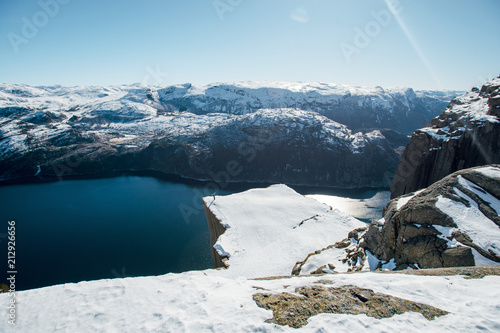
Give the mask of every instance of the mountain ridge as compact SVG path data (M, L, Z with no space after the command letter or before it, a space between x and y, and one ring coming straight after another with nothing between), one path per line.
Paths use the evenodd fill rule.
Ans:
M399 105L407 104L407 110L378 107L385 101L385 105L392 105L393 97L381 88L360 88L338 85L295 83L276 83L270 87L258 82L250 82L233 85L214 85L198 87L187 84L162 88L147 87L136 85L113 87L38 87L26 85L0 85L0 178L14 179L19 177L81 175L132 169L158 171L199 179L214 179L210 175L226 171L227 165L237 163L240 171L231 181L267 182L344 187L389 187L388 177L395 170L401 149L406 143L406 136L386 127L375 118L396 117L402 112L413 111L425 118L428 110L411 110L411 99L423 104L412 90L406 90L411 98L399 94ZM347 99L356 110L347 107L337 115L348 114L355 118L362 118L364 113L370 113L376 120L363 123L364 129L343 124L334 119L330 102ZM432 97L425 97L432 99L433 103L445 103ZM338 95L331 91L342 91Z

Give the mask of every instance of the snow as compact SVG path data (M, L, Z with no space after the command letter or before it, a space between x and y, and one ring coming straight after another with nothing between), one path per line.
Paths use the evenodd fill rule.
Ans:
M345 258L345 254L344 249L333 248L323 251L319 254L311 256L302 267L300 274L309 274L324 265L327 265L324 271L325 273L342 272L347 272L349 267L347 264L344 264L340 261ZM334 266L334 270L329 269L328 263Z
M419 129L418 132L427 134L438 141L448 141L461 137L466 130L470 130L469 124L482 123L486 122L493 123L500 123L499 117L488 114L489 108L488 102L489 96L485 96L478 92L471 91L455 98L450 104L447 110L440 117L433 120L443 123L438 126L435 126ZM499 85L499 80L496 79L484 85L487 86ZM448 117L448 121L444 121L442 118L443 115Z
M417 131L421 131L424 132L435 139L441 141L446 141L450 139L448 132L449 131L449 127L445 127L441 128L423 128Z
M500 298L500 276L487 276L481 279L465 279L460 276L416 276L399 274L363 273L287 278L272 280L251 280L244 278L235 279L222 277L216 270L204 271L149 277L104 280L61 285L16 293L18 316L15 326L9 325L5 317L0 322L0 332L179 332L325 332L333 330L337 332L353 332L357 331L388 332L455 331L459 332L498 331L500 327L498 299ZM252 299L253 294L261 292L292 292L296 287L315 284L319 279L332 282L329 286L353 285L413 301L437 307L451 313L429 321L417 313L409 312L389 318L377 319L363 315L333 314L321 314L310 318L308 325L298 329L266 323L273 313L258 307ZM0 294L0 308L8 308L9 294Z
M451 217L459 229L466 233L472 240L476 244L488 252L490 250L498 254L500 251L500 228L492 221L485 216L478 208L477 204L470 197L455 187L455 192L461 197L468 201L471 207L468 207L461 203L439 195L436 203L436 207ZM440 232L445 236L450 236L454 229L446 227L438 227ZM500 265L500 263L493 262L488 260L490 265Z
M459 175L458 178L459 183L466 189L470 190L472 192L478 196L484 201L489 204L492 209L498 214L500 214L500 200L491 194L487 192L472 182L471 182Z
M479 172L488 177L500 179L500 168L491 166L487 166L489 167L478 168L474 170L477 172Z
M453 240L452 234L457 228L452 227L448 227L437 225L433 225L433 227L441 234L437 236L446 241L449 248L459 245L459 244L454 238Z
M396 264L394 258L392 258L387 262L383 264L381 268L384 269L392 271L393 270L396 268Z
M329 246L345 238L351 230L366 226L366 224L337 210L333 210L328 206L313 199L302 196L285 185L274 185L264 189L254 189L240 193L224 196L208 197L204 198L205 203L219 220L230 227L219 238L216 244L218 251L230 253L230 257L228 261L229 267L223 275L234 277L256 277L290 275L296 262L304 260L308 254Z
M397 202L397 210L399 210L405 206L409 201L417 195L424 191L423 190L419 190L407 196L400 197Z
M314 254L310 256L302 267L300 274L304 274L306 275L317 270L321 266L327 266L321 270L325 273L344 273L349 271L349 268L353 268L347 262L343 263L342 260L346 258L346 250L351 250L355 249L357 242L352 239L351 245L346 248L340 249L335 247L325 250L318 254ZM363 271L369 271L371 266L367 265L363 266ZM358 258L356 265L361 264L361 258ZM330 268L331 264L334 268Z
M367 257L367 261L369 266L369 269L372 271L376 270L378 267L380 260L368 250L365 249L365 253Z

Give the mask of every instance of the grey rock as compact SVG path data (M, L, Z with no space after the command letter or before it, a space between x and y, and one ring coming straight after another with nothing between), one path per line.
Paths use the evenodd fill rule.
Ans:
M421 268L451 267L464 266L475 266L475 261L471 251L474 249L487 259L500 263L500 254L491 248L486 249L475 243L464 230L459 229L452 218L436 207L436 203L441 196L465 205L470 206L468 201L457 195L456 188L462 192L474 201L481 213L500 228L499 216L490 203L485 201L475 193L460 184L460 178L464 179L472 183L477 190L487 193L500 200L500 179L491 177L476 171L480 166L456 172L435 183L412 197L407 203L398 209L398 202L402 197L391 200L387 205L384 212L385 223L382 225L377 222L371 224L366 234L361 241L361 246L383 261L394 259L397 266L401 268L416 264ZM450 236L441 234L438 227L446 227L457 228ZM449 246L451 240L458 242L460 246ZM500 168L497 164L490 167ZM478 224L478 231L482 229Z
M420 129L415 131L400 160L391 187L391 197L394 198L426 187L456 171L480 165L500 163L500 125L499 104L500 78L496 78L482 87L480 91L474 90L452 100L446 110L440 115L432 120L430 127Z

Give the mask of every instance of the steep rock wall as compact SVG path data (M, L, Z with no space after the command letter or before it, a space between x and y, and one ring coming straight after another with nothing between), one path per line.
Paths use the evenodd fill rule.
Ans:
M218 253L214 247L215 243L216 243L218 238L226 231L226 229L221 222L210 209L206 203L204 199L203 202L204 209L208 224L210 237L210 243L212 254L214 268L226 268L228 267L225 261L226 258L222 256Z
M476 89L452 100L447 109L439 116L433 119L430 127L425 128L415 131L400 160L391 187L391 194L392 198L424 188L452 173L459 170L476 166L500 162L500 77L482 86L481 90Z

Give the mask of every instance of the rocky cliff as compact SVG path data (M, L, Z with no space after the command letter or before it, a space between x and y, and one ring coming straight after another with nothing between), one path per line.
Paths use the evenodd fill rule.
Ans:
M415 131L403 154L396 171L391 187L391 194L392 198L426 187L448 175L458 170L491 163L500 163L500 77L486 84L480 89L474 88L469 92L452 100L446 110L440 115L432 120L430 127L423 128Z
M207 204L207 202L203 199L203 204L205 215L207 220L210 238L210 247L212 251L213 267L216 268L225 268L229 267L227 263L228 257L222 255L216 250L215 246L218 239L226 230L226 227L217 217L210 209L211 203Z
M362 242L363 247L383 262L393 261L397 269L404 269L408 267L419 268L496 265L500 264L500 165L490 165L458 171L420 191L391 200L386 206L384 218L371 224Z

